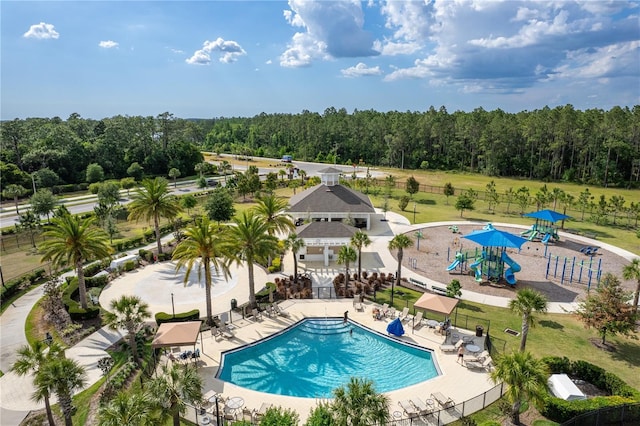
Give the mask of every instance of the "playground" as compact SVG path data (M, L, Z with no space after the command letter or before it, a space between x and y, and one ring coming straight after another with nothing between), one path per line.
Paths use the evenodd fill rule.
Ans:
M554 302L579 302L589 289L595 289L601 276L608 272L616 274L628 291L635 291L635 281L621 279L622 268L630 263L631 253L625 252L618 254L599 245L598 241L565 233L560 230L557 242L552 239L545 244L540 241L526 241L519 247L485 247L466 237L485 231L486 223L468 224L459 223L455 225L429 226L419 229L422 234L419 250L415 246L404 250L403 265L419 274L445 284L456 278L461 284L463 289L496 296L512 297L519 288L529 287L538 291ZM518 236L530 227L506 224L494 224L495 229ZM414 232L407 234L415 240Z

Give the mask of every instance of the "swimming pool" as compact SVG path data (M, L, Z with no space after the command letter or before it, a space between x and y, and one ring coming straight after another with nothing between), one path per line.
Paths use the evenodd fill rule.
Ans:
M347 383L352 376L372 380L378 392L386 392L409 386L438 376L440 372L433 355L432 351L392 339L350 321L345 325L342 319L328 318L306 319L275 335L222 354L221 366L216 377L220 379L252 390L282 395L312 398L322 398L331 397L333 389Z

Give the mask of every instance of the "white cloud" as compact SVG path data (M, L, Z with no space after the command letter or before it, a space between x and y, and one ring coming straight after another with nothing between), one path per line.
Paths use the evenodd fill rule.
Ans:
M196 51L191 57L186 59L187 64L206 65L211 62L211 53L214 52L220 53L219 61L225 63L231 63L236 61L241 56L246 55L246 51L242 48L240 44L232 40L227 41L219 37L213 41L206 40L203 44L203 48Z
M357 0L326 1L318 0L289 0L289 9L283 11L284 18L291 26L303 30L295 33L287 47L280 57L280 65L287 67L295 67L308 66L315 60L325 60L333 58L349 57L375 56L380 53L373 49L373 35L364 29L364 15L361 2Z
M269 65L273 64L272 63L272 60L270 59L265 62L265 63Z
M361 62L354 66L341 70L342 75L353 78L356 77L381 75L382 72L379 66L369 67Z
M99 43L99 47L108 49L113 48L115 48L119 46L119 43L116 42L111 40L106 40L108 41L100 41Z
M375 47L384 55L414 55L418 52L425 52L425 56L415 58L412 66L400 66L384 77L385 81L416 78L429 80L430 85L446 84L458 86L461 92L516 93L527 87L555 79L584 78L607 78L637 72L638 66L637 6L634 2L554 1L494 1L474 0L403 2L389 0L381 6L387 28L393 32L377 40Z
M45 39L59 39L59 33L54 29L54 25L41 22L39 24L35 24L30 26L29 30L22 35L26 38Z

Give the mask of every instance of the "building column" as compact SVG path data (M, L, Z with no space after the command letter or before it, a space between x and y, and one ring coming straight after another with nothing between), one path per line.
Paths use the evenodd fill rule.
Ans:
M329 249L327 245L325 245L323 249L324 265L326 267L330 266L329 265Z

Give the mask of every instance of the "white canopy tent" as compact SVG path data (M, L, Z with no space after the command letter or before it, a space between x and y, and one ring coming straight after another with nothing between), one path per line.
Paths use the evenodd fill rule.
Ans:
M548 380L548 386L552 393L557 397L569 401L587 399L584 394L566 374L552 374Z

